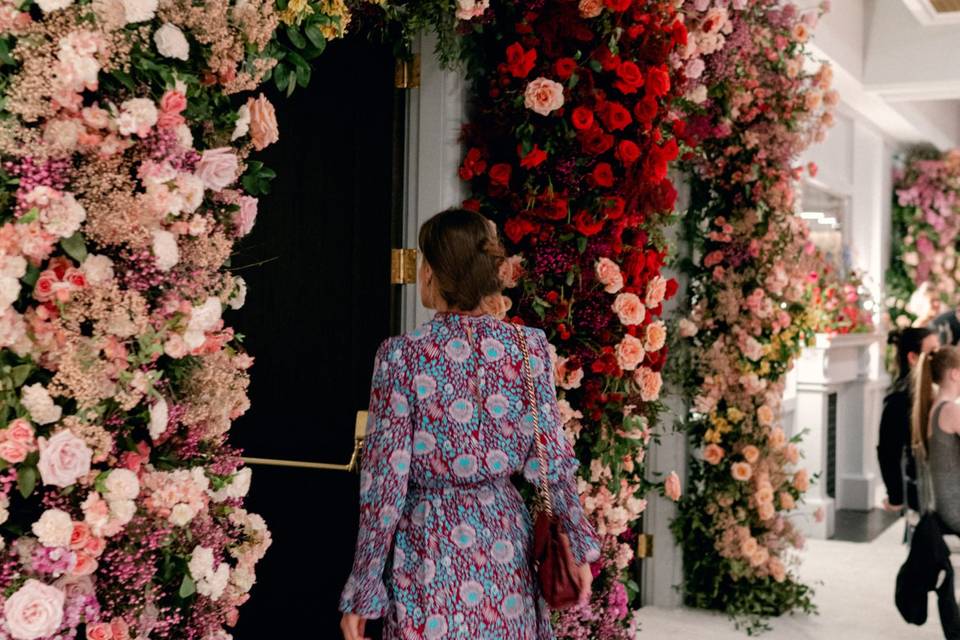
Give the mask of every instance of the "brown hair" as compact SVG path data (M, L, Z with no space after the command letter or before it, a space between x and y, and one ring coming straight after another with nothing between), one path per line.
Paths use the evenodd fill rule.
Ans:
M914 372L914 385L911 442L915 457L923 461L927 458L929 447L929 423L933 400L933 386L942 382L949 371L960 368L960 350L954 347L945 346L929 354L921 354Z
M499 269L505 258L505 252L491 221L478 213L463 209L449 209L434 216L422 225L419 235L419 246L423 257L431 268L440 294L449 307L456 310L467 311L477 308L485 297L498 293L502 290Z

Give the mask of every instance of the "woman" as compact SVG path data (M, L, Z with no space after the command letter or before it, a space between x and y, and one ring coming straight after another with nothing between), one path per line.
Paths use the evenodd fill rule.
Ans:
M898 375L885 398L880 426L877 452L882 478L888 493L883 505L887 511L900 512L905 505L903 457L906 453L906 478L907 484L906 503L913 510L919 510L916 488L916 474L915 463L909 449L912 399L910 374L921 354L933 352L939 345L938 335L930 328L906 328L898 332L892 332L887 342L896 345Z
M341 596L342 630L346 640L362 640L366 620L383 617L385 640L455 637L548 640L554 637L530 567L531 519L509 476L520 472L535 481L539 470L532 435L532 418L524 390L525 363L515 328L483 312L500 292L499 270L505 255L491 223L477 213L451 209L432 218L421 229L419 243L423 259L419 273L422 304L437 311L433 320L411 334L386 340L376 356L361 485L361 516L354 567ZM546 439L549 485L579 567L581 602L589 600L591 577L589 563L599 557L599 542L579 503L573 475L578 463L562 432L547 341L543 331L525 328L543 435ZM383 573L392 550L391 569Z
M914 394L912 440L914 454L918 460L928 464L935 509L942 522L954 532L960 532L960 406L955 402L960 396L960 350L955 347L942 347L929 354L922 354L918 360Z

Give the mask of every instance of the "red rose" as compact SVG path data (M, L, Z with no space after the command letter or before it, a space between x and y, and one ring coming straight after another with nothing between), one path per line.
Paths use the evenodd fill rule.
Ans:
M679 288L679 285L676 279L671 278L667 281L666 286L666 299L671 299L677 292Z
M624 62L619 65L616 72L619 79L613 85L624 94L634 94L644 83L644 79L641 71L635 63L631 62Z
M489 171L489 174L491 185L502 187L508 187L512 171L512 167L508 164L504 163L499 163L492 166Z
M578 232L587 237L591 237L599 233L604 228L604 220L595 220L591 214L585 210L581 210L574 218L574 225Z
M585 132L581 135L581 144L586 151L593 155L599 155L609 150L614 145L614 137L606 133L599 127L595 127Z
M530 152L523 156L522 147L518 145L518 155L521 156L520 167L529 169L537 167L547 159L547 153L539 148L536 144L530 151Z
M531 221L525 218L512 218L505 223L504 228L504 232L513 244L519 244L523 238L537 230L538 226Z
M675 204L677 196L677 192L671 181L664 178L650 194L650 204L654 211L668 211L672 210Z
M461 205L462 208L471 211L479 213L480 212L481 204L479 200L471 198L463 201Z
M535 49L525 51L520 43L512 43L506 50L506 63L510 74L517 78L526 78L536 63L537 53Z
M612 168L610 164L605 162L601 162L596 165L592 174L593 182L600 187L612 187L614 179Z
M574 127L579 130L586 130L591 128L594 122L594 116L592 111L586 107L578 106L573 111L571 119Z
M607 46L597 50L596 58L601 65L601 68L605 71L610 71L615 70L621 65L621 60L619 56L612 53Z
M621 130L627 127L633 121L629 111L619 103L615 102L606 102L601 113L604 124L609 130L614 131Z
M610 10L618 12L624 12L628 10L632 4L632 0L604 0L604 3Z
M624 165L628 165L632 164L638 160L640 156L640 149L635 143L629 140L623 140L617 145L616 156Z
M612 220L618 219L623 216L625 208L625 200L618 196L613 196L608 198L607 198L603 205L603 212L606 218Z
M555 67L556 74L560 80L568 80L577 69L577 63L573 58L566 57L556 60Z
M655 96L660 98L669 92L671 84L669 75L664 67L655 67L649 70L647 77L647 90Z
M486 170L486 162L483 158L482 153L479 148L471 148L468 152L460 168L459 173L462 180L470 180L478 175L482 175Z
M634 108L634 115L639 123L642 123L644 128L649 128L657 114L658 110L658 105L656 99L648 93L642 99L637 102Z
M534 211L537 216L554 221L562 220L566 218L569 210L568 201L564 198L553 196L548 194L539 198L539 204Z

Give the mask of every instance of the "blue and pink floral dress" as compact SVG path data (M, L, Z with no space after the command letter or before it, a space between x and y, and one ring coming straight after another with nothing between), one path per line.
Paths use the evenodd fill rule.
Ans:
M355 613L369 619L384 618L384 639L551 640L554 636L530 568L531 520L528 510L509 477L520 472L536 483L540 468L533 444L533 423L524 388L524 361L515 328L492 317L439 313L431 322L404 336L389 339L380 347L375 361L368 428L360 486L361 512L355 562L340 602L340 611ZM562 433L547 342L543 331L525 328L548 459L548 477L557 513L563 517L575 557L580 563L598 558L600 546L593 528L584 515L577 495L574 475L578 462Z

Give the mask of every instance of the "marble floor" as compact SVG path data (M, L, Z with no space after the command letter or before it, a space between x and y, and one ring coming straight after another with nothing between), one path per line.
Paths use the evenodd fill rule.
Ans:
M888 528L872 542L860 543L832 540L810 540L804 552L804 561L799 573L810 583L817 584L815 600L820 612L816 617L786 616L772 622L773 630L760 638L779 640L940 640L944 637L940 629L934 595L929 602L927 624L922 627L909 625L903 621L894 605L894 591L896 574L908 551L902 544L903 520ZM748 636L742 631L737 631L726 616L696 610L647 607L642 610L642 631L639 637L660 640L744 640ZM960 557L954 553L954 565L960 564Z

